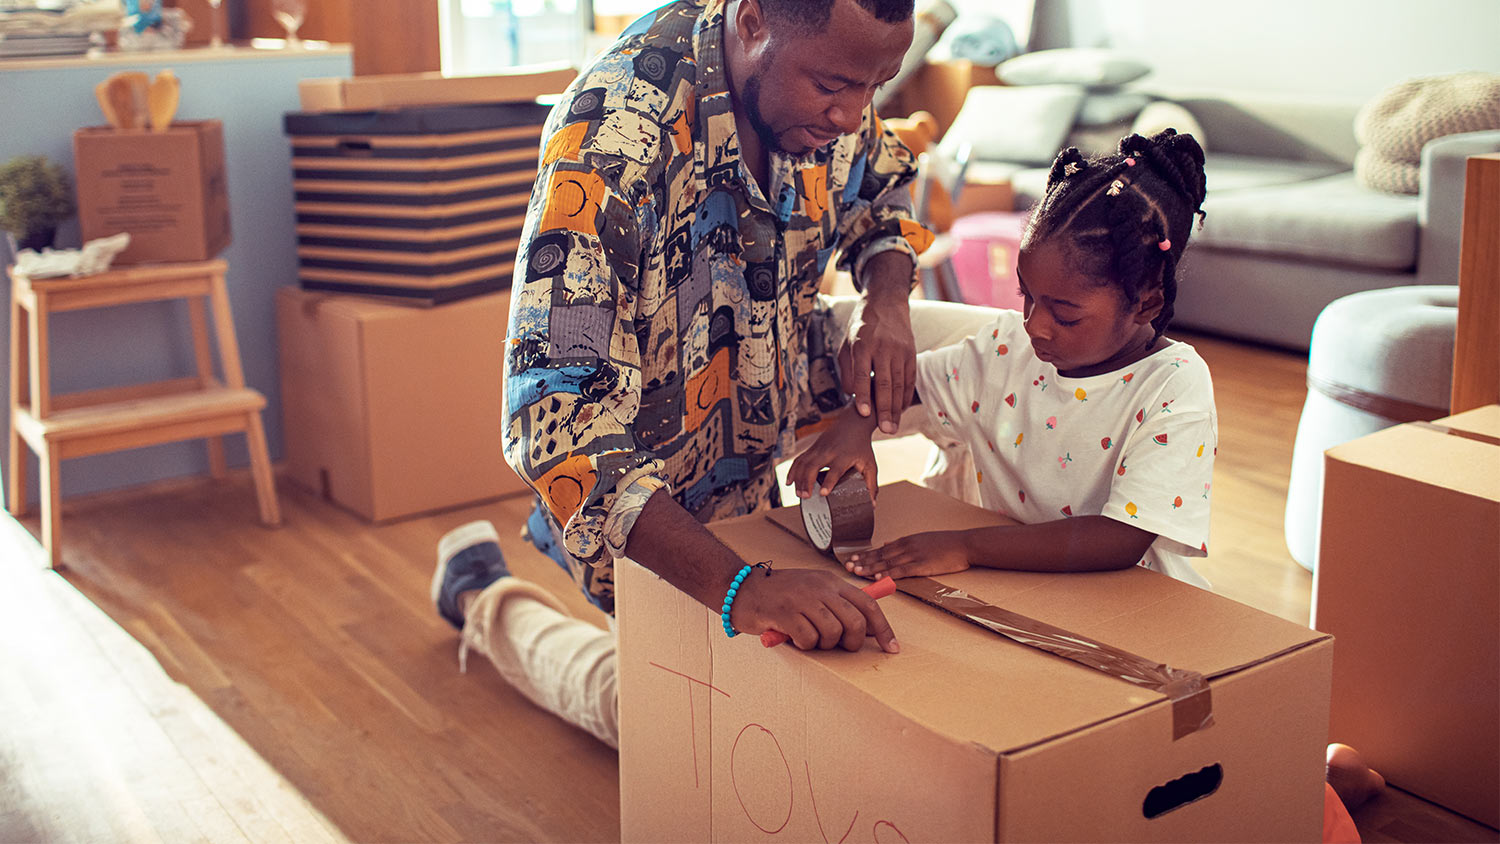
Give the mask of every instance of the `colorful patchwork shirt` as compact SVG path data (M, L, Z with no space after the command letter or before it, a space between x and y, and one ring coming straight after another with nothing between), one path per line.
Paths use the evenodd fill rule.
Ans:
M868 107L860 129L800 158L772 152L765 194L742 163L723 56L724 0L680 0L643 17L571 85L547 121L539 171L517 260L506 357L504 450L508 461L537 492L541 510L566 553L556 555L593 602L613 612L613 560L622 554L635 519L651 495L663 487L702 522L768 507L777 494L774 458L792 443L797 428L842 405L826 311L816 292L831 256L856 275L874 254L895 249L915 257L933 237L912 219L908 184L915 172L912 157Z

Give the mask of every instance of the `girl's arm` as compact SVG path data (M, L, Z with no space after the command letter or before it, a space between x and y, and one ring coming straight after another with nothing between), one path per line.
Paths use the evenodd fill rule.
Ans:
M957 531L939 531L914 534L874 550L853 555L845 567L855 574L872 578L882 574L893 577L926 576L950 573L974 567L1046 572L1108 571L1127 568L1140 561L1156 535L1105 516L1093 515L1031 525L999 526Z

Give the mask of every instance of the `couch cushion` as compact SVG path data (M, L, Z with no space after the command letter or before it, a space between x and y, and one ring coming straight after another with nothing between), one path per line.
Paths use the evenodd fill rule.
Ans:
M1263 158L1234 154L1208 154L1205 169L1209 199L1233 191L1272 186L1315 179L1337 173L1347 168L1335 164ZM970 165L971 172L983 173L989 181L1010 177L1018 207L1025 208L1037 202L1044 193L1048 168L1021 167L1009 162L973 161Z
M1004 84L1010 86L1022 86L1048 84L1074 84L1092 86L1110 86L1128 83L1149 73L1150 66L1132 56L1116 50L1104 48L1055 48L1021 55L1003 62L996 69L997 75Z
M1208 196L1239 190L1302 182L1346 171L1349 167L1338 164L1262 157L1228 153L1210 153L1205 156L1205 172Z
M1300 182L1215 192L1211 175L1204 211L1208 214L1203 229L1192 238L1198 246L1208 246L1387 270L1408 270L1416 265L1418 198L1377 192L1358 185L1351 171Z
M978 86L970 89L960 111L940 143L940 148L951 158L963 143L971 144L973 159L989 161L1012 161L1036 165L1051 164L1074 121L1084 96L1083 88L1075 85L1039 85L1026 87Z

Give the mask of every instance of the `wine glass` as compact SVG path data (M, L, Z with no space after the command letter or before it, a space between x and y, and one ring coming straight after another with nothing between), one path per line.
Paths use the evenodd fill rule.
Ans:
M224 42L222 36L222 16L220 10L223 0L206 0L211 7L212 27L212 34L210 43L210 47L215 49L224 47Z
M286 44L287 48L296 48L301 46L301 40L296 33L304 21L306 14L306 0L272 0L272 16L283 28L287 33Z

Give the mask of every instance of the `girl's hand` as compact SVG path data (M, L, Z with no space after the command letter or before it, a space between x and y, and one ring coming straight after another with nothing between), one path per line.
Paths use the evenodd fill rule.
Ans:
M881 575L897 578L916 576L931 576L959 572L970 568L969 554L964 531L938 531L915 534L892 542L880 548L855 554L845 564L847 569L858 576L874 579Z
M877 469L871 441L874 426L871 420L846 411L844 415L820 435L810 447L794 460L788 474L788 480L795 488L800 498L807 498L816 493L827 495L850 468L857 468L865 478L873 496L877 486ZM818 483L818 473L826 466L828 470L820 487Z

